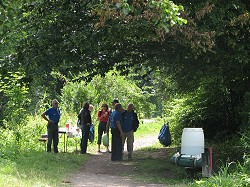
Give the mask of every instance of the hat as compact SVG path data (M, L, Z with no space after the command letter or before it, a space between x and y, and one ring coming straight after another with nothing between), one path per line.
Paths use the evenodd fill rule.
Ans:
M116 99L115 99L111 102L114 103L118 103L120 102Z

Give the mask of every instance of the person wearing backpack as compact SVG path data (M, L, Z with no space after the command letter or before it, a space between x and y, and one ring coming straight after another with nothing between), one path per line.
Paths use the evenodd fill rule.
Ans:
M108 119L109 121L110 111L108 110L108 106L105 102L103 105L102 103L102 110L99 110L97 116L98 122L99 120L98 131L98 142L97 140L98 148L98 153L101 153L100 148L103 132L104 134L106 133L107 125ZM109 146L106 146L106 151L110 153Z
M122 138L122 147L124 152L124 146L126 140L127 142L128 160L132 160L133 147L134 139L134 133L137 129L139 125L139 121L137 115L134 111L134 105L131 103L130 103L127 108L127 110L125 110L121 113L122 117L122 129L124 133L124 135Z
M87 150L87 146L89 137L90 127L92 123L92 121L89 108L89 103L87 102L83 102L82 109L81 109L79 114L78 117L80 120L80 124L82 132L82 137L80 146L81 148L81 154L85 154Z

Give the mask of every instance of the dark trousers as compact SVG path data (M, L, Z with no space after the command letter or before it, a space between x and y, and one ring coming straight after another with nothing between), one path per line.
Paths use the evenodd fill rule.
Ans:
M112 148L111 155L111 161L121 161L122 159L122 138L121 138L119 130L116 128L111 128L112 138L111 144Z
M80 146L81 148L81 152L82 154L86 153L87 149L88 140L89 138L90 126L88 125L83 125L82 128L82 137Z
M58 153L58 144L59 140L58 131L58 124L48 124L47 129L48 138L47 147L47 152L51 152L51 148L52 142L53 140L53 143L54 153Z
M98 139L97 144L99 144L100 146L101 142L101 141L103 133L106 133L106 128L107 122L100 122L98 128Z

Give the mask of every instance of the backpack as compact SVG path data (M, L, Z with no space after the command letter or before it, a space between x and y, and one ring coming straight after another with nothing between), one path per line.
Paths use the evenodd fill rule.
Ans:
M171 136L169 128L170 127L166 124L165 123L162 127L158 136L159 141L162 145L167 146L171 145L172 141L171 143Z
M133 131L136 132L139 126L139 121L136 113L134 111L133 114Z
M94 140L94 127L93 123L90 127L89 136L89 140L92 144Z

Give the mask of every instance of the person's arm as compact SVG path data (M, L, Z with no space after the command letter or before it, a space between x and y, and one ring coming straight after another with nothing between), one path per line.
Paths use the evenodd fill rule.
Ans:
M116 121L116 123L117 127L120 132L120 136L123 136L124 135L122 130L120 121Z
M136 123L136 125L139 125L140 122L139 122L137 113L134 112L134 119Z
M109 112L108 122L107 120L106 131L108 136L109 134L110 122L110 118L111 116Z
M97 116L97 120L100 121L102 117L100 111L98 111Z
M85 120L84 118L85 124L83 125L91 125L92 123L91 115L89 110L88 110L83 113L85 114L84 116Z
M45 120L49 122L47 123L54 123L54 121L53 120L49 120L46 116L46 112L43 112L45 113L41 113L43 114L41 115L44 120L45 118Z
M98 113L98 117L97 118L99 121L104 118L108 117L109 115L108 111L99 111Z
M134 112L133 113L133 131L136 132L139 126L139 122L137 114Z
M91 125L92 123L91 115L89 110L88 109L85 113L85 119L86 117L85 121L86 119L86 126L87 124Z

